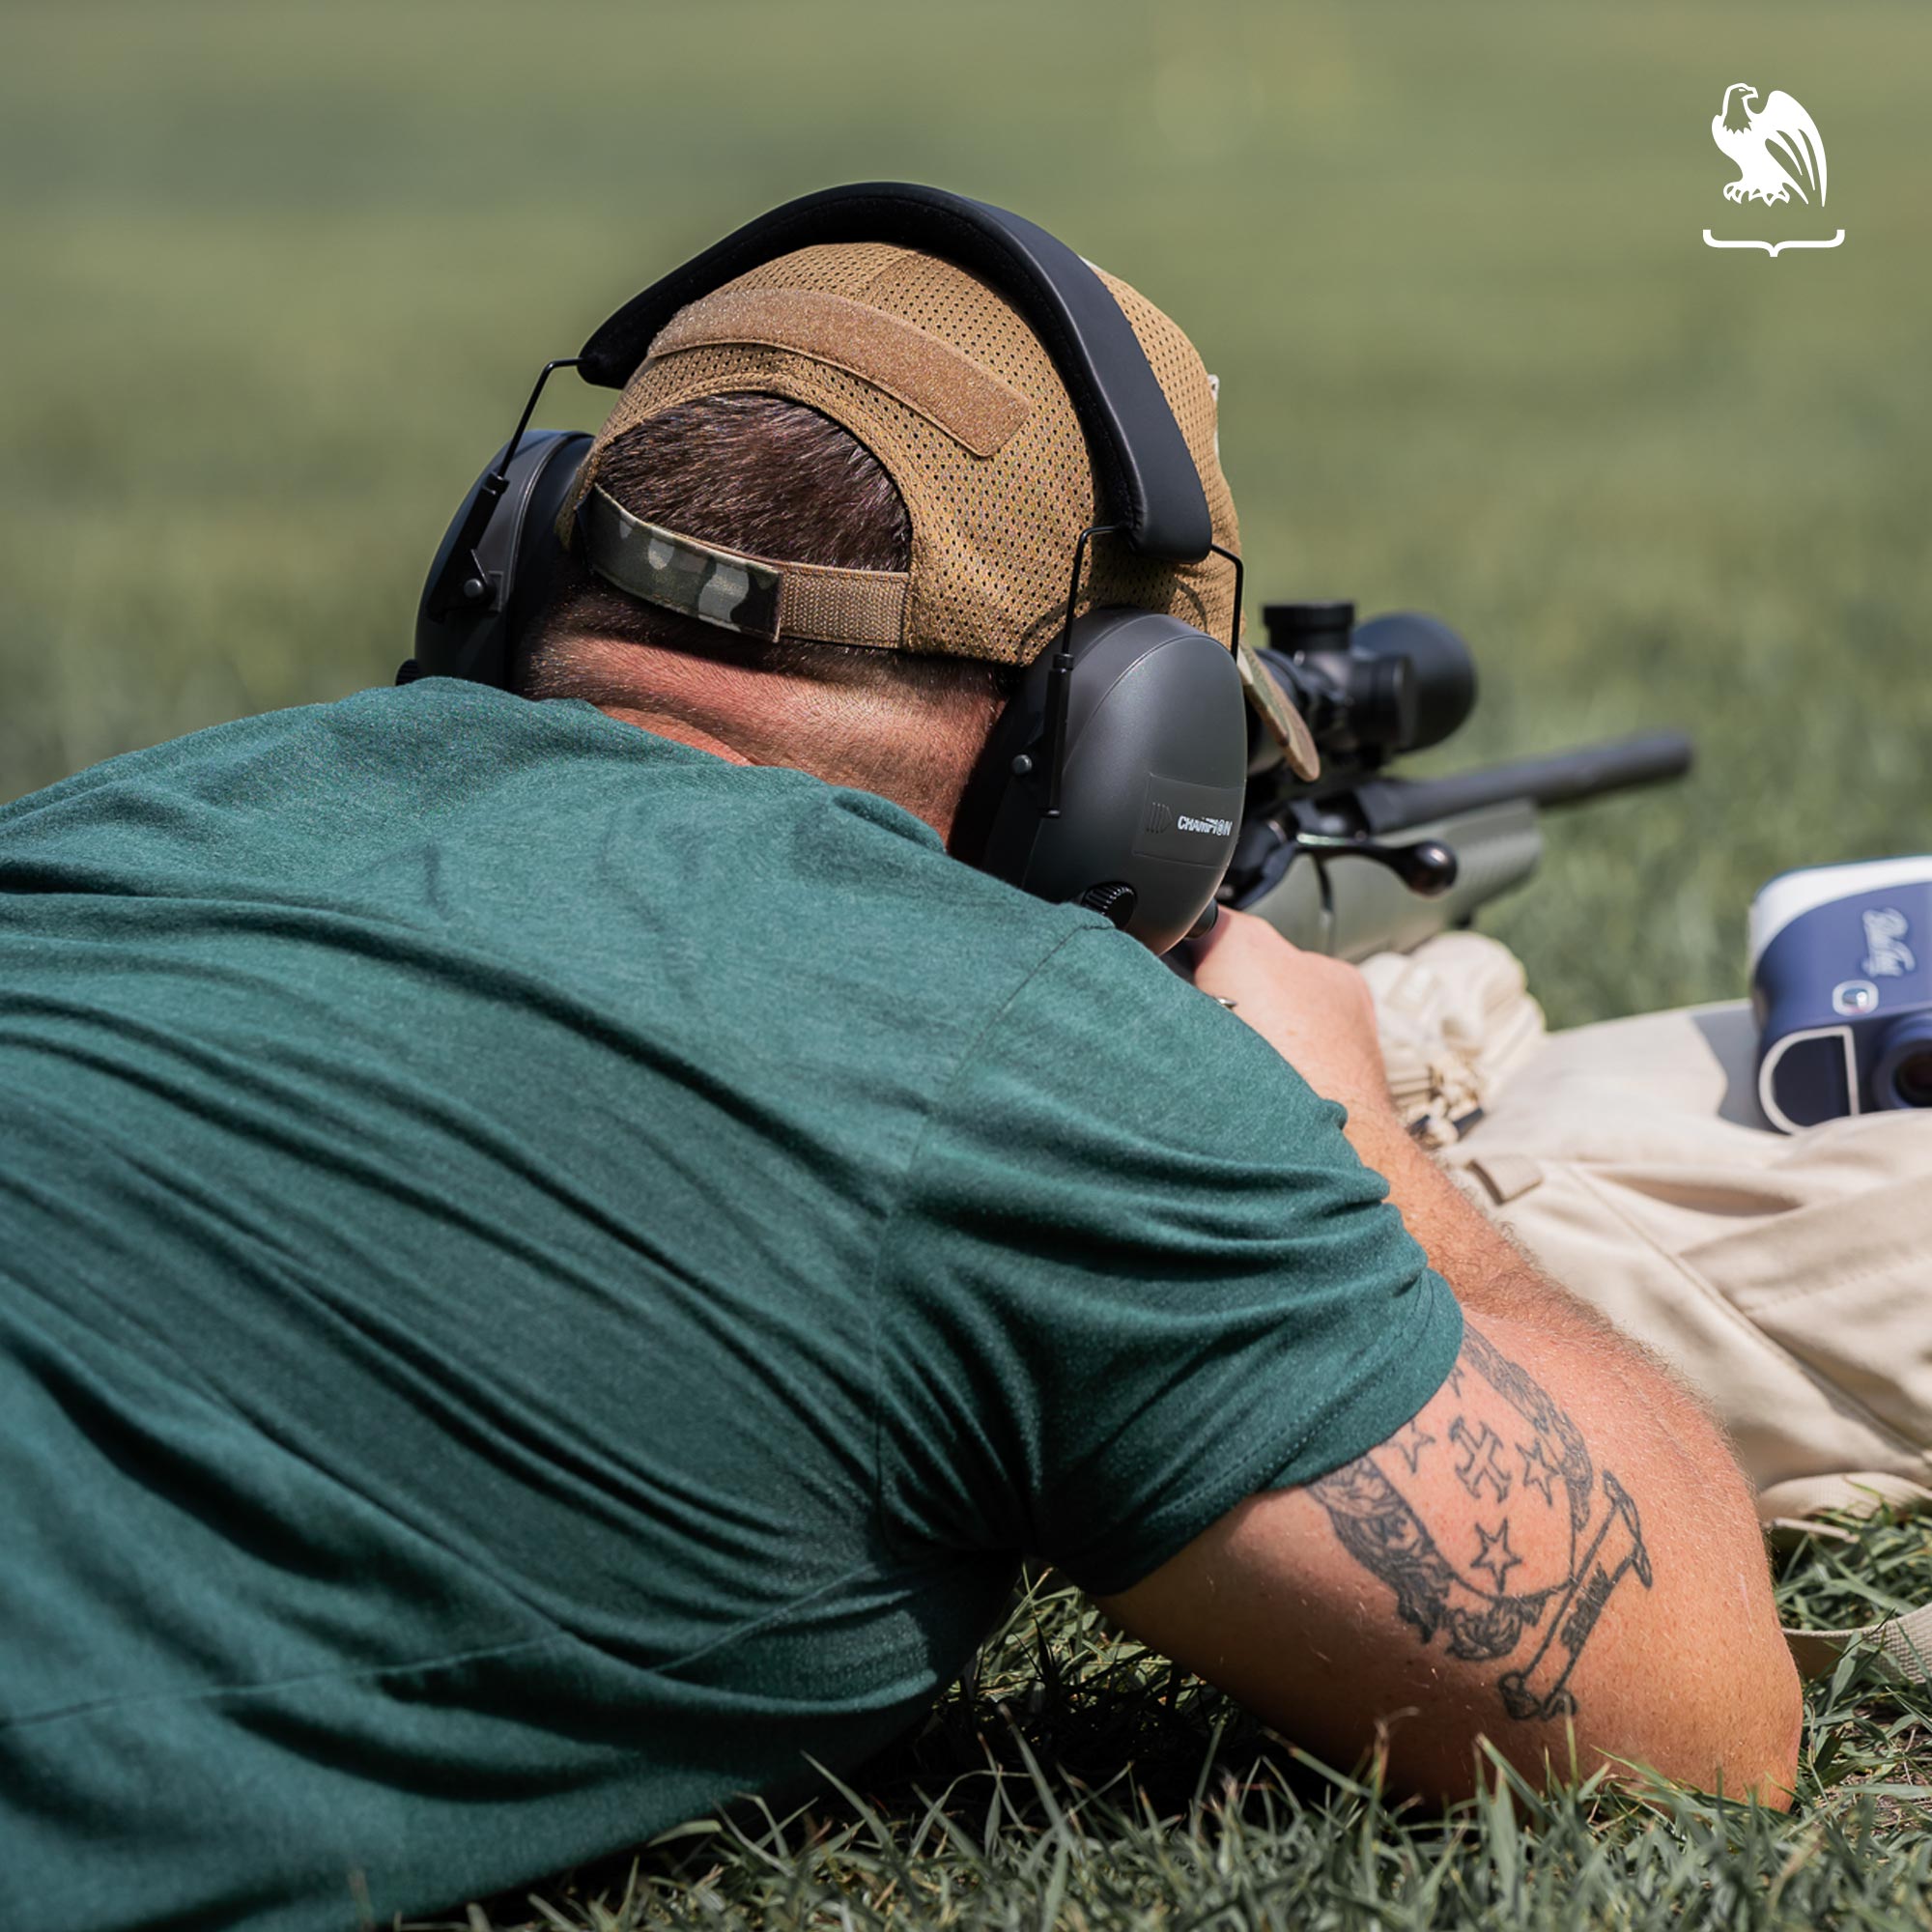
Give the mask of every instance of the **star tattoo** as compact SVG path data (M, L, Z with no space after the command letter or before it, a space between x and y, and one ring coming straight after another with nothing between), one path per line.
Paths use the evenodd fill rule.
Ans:
M1509 1522L1506 1518L1493 1535L1479 1523L1475 1526L1481 1548L1470 1568L1491 1572L1494 1578L1497 1595L1502 1595L1508 1571L1523 1560L1508 1546Z
M1418 1423L1411 1419L1401 1435L1394 1439L1392 1446L1404 1456L1411 1475L1416 1473L1423 1449L1437 1439L1421 1429Z
M1440 1641L1447 1659L1503 1665L1495 1685L1503 1713L1522 1721L1569 1717L1579 1708L1574 1681L1580 1657L1619 1591L1653 1588L1655 1572L1637 1503L1610 1469L1600 1469L1577 1423L1526 1370L1466 1321L1459 1365L1431 1414L1435 1437L1413 1422L1377 1449L1313 1481L1308 1491L1325 1511L1340 1547L1389 1592L1389 1612L1425 1646ZM1407 1493L1391 1480L1393 1448L1412 1474L1433 1439L1429 1466L1453 1472L1467 1496L1492 1502L1494 1528L1475 1524L1463 1498ZM1513 1517L1503 1515L1510 1490L1537 1490L1540 1505L1524 1531L1535 1546L1527 1558L1513 1546ZM1533 1588L1539 1550L1568 1529L1567 1575ZM1455 1401L1464 1384L1481 1404ZM1479 1542L1471 1559L1467 1545L1472 1526Z
M1553 1488L1558 1472L1544 1455L1542 1439L1538 1438L1528 1445L1517 1444L1523 1463L1522 1482L1524 1486L1536 1488L1547 1502L1554 1503Z

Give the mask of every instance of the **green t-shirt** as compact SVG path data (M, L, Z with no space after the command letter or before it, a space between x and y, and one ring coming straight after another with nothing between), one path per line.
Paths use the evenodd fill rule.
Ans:
M811 1758L848 1765L892 1738L967 1660L1030 1552L1101 1592L1130 1585L1256 1489L1307 1480L1374 1445L1421 1406L1452 1366L1461 1315L1321 1101L1245 1027L1093 913L1038 902L962 866L898 807L786 769L742 768L568 704L436 681L241 722L98 767L0 810L0 1887L32 1922L96 1926L214 1921L325 1928L439 1907L625 1845L743 1790L782 1788Z

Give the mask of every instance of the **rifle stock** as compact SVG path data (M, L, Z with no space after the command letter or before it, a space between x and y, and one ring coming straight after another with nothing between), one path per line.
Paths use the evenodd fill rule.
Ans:
M1526 881L1537 868L1543 845L1538 810L1682 777L1692 761L1691 742L1679 733L1655 733L1436 780L1373 778L1277 807L1267 820L1283 834L1276 855L1232 903L1265 920L1300 948L1358 962L1380 951L1409 951L1438 932L1471 923L1478 908ZM1429 838L1446 845L1458 856L1457 877L1451 889L1437 897L1422 897L1376 859L1333 851L1293 851L1293 829L1312 831L1351 827L1365 837L1406 844Z

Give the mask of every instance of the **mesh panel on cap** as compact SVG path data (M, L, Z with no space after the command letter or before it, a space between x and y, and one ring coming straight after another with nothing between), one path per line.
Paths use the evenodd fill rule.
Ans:
M1036 405L1014 434L991 456L977 456L943 430L863 379L792 351L721 344L649 357L636 373L594 442L580 487L587 487L604 446L626 430L676 404L712 394L747 391L780 396L818 410L852 433L884 466L904 498L912 527L911 576L902 649L1028 663L1058 634L1077 537L1095 518L1094 477L1076 413L1047 353L1021 319L980 279L936 257L889 244L821 244L780 258L726 285L732 288L813 288L864 301L943 338ZM1202 477L1217 544L1239 551L1234 506L1214 451L1215 405L1202 361L1183 333L1154 306L1113 276L1102 276L1125 313L1167 396ZM1080 606L1118 602L1166 611L1225 637L1232 608L1233 567L1218 557L1179 567L1138 557L1119 540L1102 540Z

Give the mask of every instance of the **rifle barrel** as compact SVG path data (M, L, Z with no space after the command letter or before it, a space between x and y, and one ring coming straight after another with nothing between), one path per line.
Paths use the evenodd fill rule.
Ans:
M1693 763L1691 740L1678 732L1655 732L1581 747L1548 756L1430 780L1378 779L1361 783L1353 793L1371 834L1391 833L1517 799L1527 799L1541 807L1567 805L1620 790L1666 781L1684 776Z

